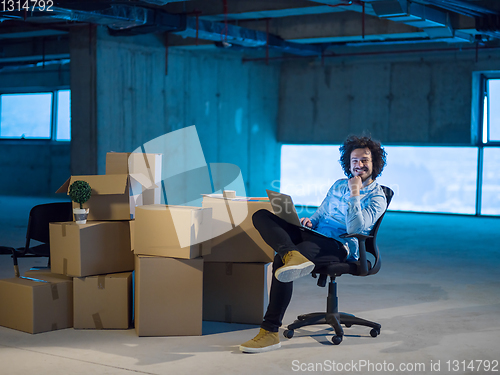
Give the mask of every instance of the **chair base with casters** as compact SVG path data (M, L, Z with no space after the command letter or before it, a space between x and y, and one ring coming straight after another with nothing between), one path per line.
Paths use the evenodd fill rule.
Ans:
M334 345L340 344L343 340L344 332L341 325L343 325L348 328L355 324L372 328L369 334L373 337L377 337L380 334L381 326L380 324L357 317L351 314L343 313L338 311L337 284L334 277L331 277L328 286L327 308L325 312L318 312L299 315L295 321L292 324L288 325L283 334L287 338L292 338L294 334L294 330L306 326L322 324L328 324L334 329L335 333L331 340ZM322 282L322 276L326 281L326 275L321 275L318 284Z

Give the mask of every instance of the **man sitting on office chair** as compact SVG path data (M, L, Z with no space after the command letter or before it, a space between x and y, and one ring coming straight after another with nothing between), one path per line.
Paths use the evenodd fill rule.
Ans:
M375 180L381 173L386 164L386 153L379 142L373 140L369 137L349 136L340 148L341 157L340 162L345 174L349 178L337 180L330 189L317 211L309 218L301 218L301 225L315 229L319 234L289 223L267 210L259 210L253 216L253 223L266 243L276 251L273 266L273 274L269 304L259 332L256 337L240 345L240 351L251 353L264 352L280 348L278 331L292 295L292 281L309 273L318 265L359 259L358 243L356 238L341 239L340 234L353 233L368 234L385 210L387 205L385 194L379 184Z

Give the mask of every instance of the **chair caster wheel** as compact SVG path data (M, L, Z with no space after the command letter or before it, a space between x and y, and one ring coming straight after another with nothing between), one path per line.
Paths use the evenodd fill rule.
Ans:
M291 339L292 338L294 334L294 330L290 330L286 329L287 330L284 330L283 334L285 338Z
M333 336L331 340L334 345L339 345L342 341L342 336L338 336L337 335Z
M352 327L352 324L345 324L345 327L348 328Z
M372 329L371 329L370 333L371 337L375 337L373 338L377 337L380 332L381 331L374 328Z

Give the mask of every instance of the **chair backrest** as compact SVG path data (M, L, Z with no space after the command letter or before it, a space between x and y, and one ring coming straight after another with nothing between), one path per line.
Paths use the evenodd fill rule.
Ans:
M380 256L378 248L376 244L377 233L383 218L391 201L393 197L394 193L391 189L385 186L381 185L381 187L384 192L387 201L387 205L386 210L377 221L371 231L369 235L374 237L372 238L368 238L365 243L366 245L366 251L372 254L375 258L375 262L371 269L369 270L368 274L373 274L377 273L380 268L381 264Z
M72 221L72 202L57 202L55 203L48 203L35 206L30 210L27 234L26 239L27 239L27 243L26 247L29 247L29 240L32 239L44 243L49 243L49 222L59 222Z

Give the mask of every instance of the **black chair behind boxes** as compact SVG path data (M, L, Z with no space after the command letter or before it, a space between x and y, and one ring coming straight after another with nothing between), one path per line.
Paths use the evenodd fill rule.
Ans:
M332 263L325 266L317 266L312 273L314 278L319 274L318 286L324 287L329 276L330 280L328 287L327 306L327 312L321 312L311 313L298 316L292 324L288 325L284 333L285 338L292 338L295 329L309 325L322 324L329 324L335 330L335 334L332 338L333 344L337 345L341 343L343 338L344 333L341 324L348 328L354 325L359 325L371 327L370 336L375 337L380 333L381 325L377 323L360 318L350 314L338 312L338 305L336 277L346 274L350 274L356 276L367 276L376 274L379 270L381 266L381 260L378 248L376 244L376 238L378 230L385 213L378 220L369 235L356 234L344 235L344 237L356 237L359 242L359 260L354 262ZM392 190L387 187L382 186L387 199L387 206L388 206L394 194ZM367 258L367 252L374 256L373 265Z
M18 257L48 257L48 266L50 266L50 249L49 222L61 222L72 221L72 202L58 202L51 203L36 205L30 211L27 230L25 247L17 248L1 246L0 249L4 254L7 251L12 254L14 264L15 276L19 277ZM40 244L31 245L32 240L40 242Z

